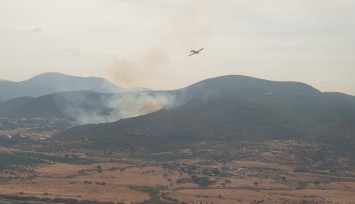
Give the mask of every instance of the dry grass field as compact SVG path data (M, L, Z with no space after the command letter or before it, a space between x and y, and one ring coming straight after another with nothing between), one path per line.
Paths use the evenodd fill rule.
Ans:
M277 191L257 190L259 191L251 190L243 190L221 189L208 189L204 190L198 189L185 189L172 192L170 195L188 203L203 203L226 204L243 203L247 204L254 203L319 203L354 203L354 192L346 191L342 191L332 190L328 191L322 190L289 190Z
M191 175L169 168L165 168L158 164L147 163L143 161L133 164L129 164L117 162L112 162L89 164L84 165L74 164L55 163L31 167L25 170L10 171L1 171L0 177L2 178L0 188L1 194L24 196L31 196L45 198L73 198L79 200L83 199L104 202L138 203L152 199L150 193L135 188L140 187L147 187L158 190L161 202L172 203L219 203L223 204L244 203L354 203L355 191L355 181L350 179L346 181L331 177L332 182L313 183L311 178L320 179L328 176L312 177L308 174L287 174L292 168L274 163L247 161L236 161L225 164L216 164L213 168L228 169L232 172L255 171L255 166L259 172L242 178L231 176L208 176L215 183L208 186L201 186L194 182L176 183L180 179L189 179ZM262 177L263 169L275 168L274 177L266 178ZM296 179L308 183L302 188L297 187ZM202 162L198 160L188 160L182 164L195 164ZM277 179L281 175L287 175L287 178ZM205 168L206 164L200 166Z
M70 198L92 200L104 202L122 202L126 203L137 202L141 202L150 197L147 193L136 191L127 187L130 185L140 185L139 180L133 179L136 174L140 174L139 168L132 169L121 172L119 169L126 166L125 164L100 164L104 170L101 173L97 171L97 165L81 165L55 164L54 165L42 166L35 168L36 176L30 179L23 177L19 179L12 179L0 186L0 192L3 194L17 194L29 196L58 198ZM158 175L153 177L147 176L140 176L144 181L153 185L155 178L157 182L161 182L165 179L157 179ZM117 171L110 170L106 171L105 169L118 169Z
M228 165L236 167L260 167L269 168L278 169L286 171L292 171L293 169L292 167L275 163L271 163L256 161L235 161L228 164Z

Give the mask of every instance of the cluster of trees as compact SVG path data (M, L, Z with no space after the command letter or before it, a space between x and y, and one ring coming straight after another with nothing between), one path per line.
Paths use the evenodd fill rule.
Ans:
M181 178L176 180L176 183L179 184L187 183L192 182L197 184L201 187L208 187L208 186L213 184L217 182L213 180L212 179L211 181L209 177L208 177L192 175L190 178Z

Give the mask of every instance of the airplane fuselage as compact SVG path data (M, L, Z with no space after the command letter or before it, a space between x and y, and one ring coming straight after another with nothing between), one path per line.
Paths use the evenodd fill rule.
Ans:
M199 54L200 52L201 51L205 48L201 48L201 49L197 51L193 50L190 51L191 54L189 56L196 54Z

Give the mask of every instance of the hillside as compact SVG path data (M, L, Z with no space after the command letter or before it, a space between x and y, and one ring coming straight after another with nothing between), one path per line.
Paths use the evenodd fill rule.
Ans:
M57 73L45 73L33 77L27 80L19 82L4 81L0 81L0 101L4 101L20 97L28 96L29 97L37 97L48 94L59 92L67 91L84 90L88 90L105 93L113 92L117 92L123 90L110 82L102 78L94 77L81 77L71 76L63 74Z
M109 102L113 94L107 93L100 93L92 91L70 91L68 92L62 92L50 94L35 98L27 97L23 97L4 102L0 106L0 115L4 117L54 117L65 118L70 120L74 120L80 123L95 123L95 120L105 120L106 117L109 118L119 114L118 109L114 109L110 106Z
M240 76L227 76L206 80L192 85L183 89L175 91L178 106L168 108L143 116L121 120L113 123L81 126L70 129L55 136L56 139L65 140L82 140L86 138L95 145L102 146L127 146L153 148L170 148L188 144L210 141L262 141L276 139L316 140L340 147L342 143L347 142L346 151L351 151L355 146L355 117L355 97L337 93L323 93L305 84L294 82L275 82Z
M165 92L153 91L127 91L120 93L102 93L86 90L81 91L71 91L54 93L34 98L35 97L21 97L0 103L0 117L21 118L25 117L26 118L59 118L76 122L80 124L113 122L122 118L126 118L149 113L160 109L169 99Z
M0 114L7 111L13 111L25 104L25 103L34 99L33 97L20 97L18 98L17 98L2 102L0 102Z

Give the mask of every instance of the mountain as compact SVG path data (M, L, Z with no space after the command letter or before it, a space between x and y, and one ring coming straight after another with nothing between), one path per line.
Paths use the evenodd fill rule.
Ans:
M0 81L0 100L4 101L19 97L27 96L32 97L37 97L48 94L59 92L81 90L88 90L105 93L112 92L117 92L123 90L110 82L102 78L94 77L81 77L71 76L59 73L45 73L36 76L24 81L18 82L4 81Z
M35 98L33 97L20 97L18 98L17 98L2 102L0 102L0 113L8 111L14 111L20 107L25 104L29 101L33 100Z
M55 135L54 139L81 141L85 139L98 147L127 146L150 148L171 148L200 142L213 141L262 141L276 139L314 140L341 147L345 151L355 151L355 97L339 93L323 93L308 85L297 82L279 82L263 80L244 76L224 76L205 80L182 89L174 91L177 106L163 108L156 112L147 115L125 119L116 122L103 124L79 126ZM341 146L344 142L347 146Z
M316 95L321 93L320 91L306 84L298 82L283 82L271 81L244 76L234 75L228 75L230 76L225 76L208 79L202 81L177 91L177 94L184 99L189 99L193 98L198 99L221 98L230 99L241 99L246 100L251 99L264 98L264 95L271 95L275 96L281 95L284 97L301 95L306 96Z
M110 106L109 102L114 95L111 93L100 93L86 90L84 91L74 91L62 92L41 96L36 98L30 97L22 97L3 102L0 105L0 115L10 117L59 117L77 121L78 122L84 122L85 119L88 122L92 122L99 117L102 119L106 117L113 117L118 114L118 109L114 109Z

